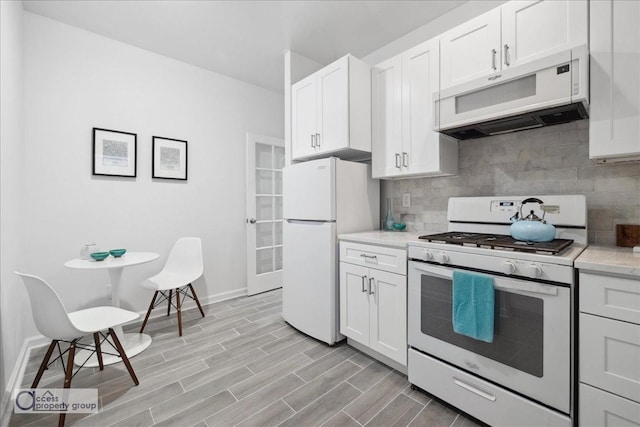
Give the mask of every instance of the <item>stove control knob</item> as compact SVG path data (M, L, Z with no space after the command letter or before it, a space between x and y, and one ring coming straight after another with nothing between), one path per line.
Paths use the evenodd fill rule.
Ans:
M429 261L431 260L433 256L431 252L431 251L424 249L422 251L422 260L425 261Z
M507 274L505 275L510 275L514 273L516 269L515 265L510 261L506 261L501 265L501 269L502 273Z
M542 273L542 269L538 266L533 264L526 267L526 275L531 278L536 278L540 277Z
M446 263L450 260L449 256L445 253L440 253L435 255L435 261L436 261L441 264L445 264Z

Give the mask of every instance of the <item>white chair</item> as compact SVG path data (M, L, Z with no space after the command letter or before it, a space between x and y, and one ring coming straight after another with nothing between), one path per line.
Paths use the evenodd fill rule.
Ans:
M195 301L202 316L206 317L191 283L203 275L203 262L201 238L185 237L179 239L174 245L161 272L141 283L142 287L155 291L140 330L142 334L152 310L163 302L168 300L167 316L169 316L172 304L177 311L179 333L182 337L182 319L181 308L185 298L188 297ZM171 300L174 289L176 301L174 305ZM187 289L191 291L191 295L187 294ZM159 295L161 296L160 300L156 301ZM179 295L183 296L182 301Z
M22 279L27 290L31 303L32 313L37 329L46 337L52 340L32 384L31 388L36 388L45 370L57 360L61 359L65 373L64 388L69 388L74 375L73 370L76 347L83 349L89 349L97 354L100 370L104 370L101 345L110 336L117 351L128 371L136 387L139 382L124 350L113 328L139 318L137 313L110 306L103 306L90 308L68 313L56 291L44 280L36 276L16 272ZM90 334L94 337L94 346L79 342L83 337ZM52 353L57 346L60 355L49 364ZM64 425L65 413L61 413L59 419L59 427ZM60 347L61 342L70 344L68 348L63 352ZM68 353L66 368L63 359L64 353ZM106 335L100 331L109 330Z

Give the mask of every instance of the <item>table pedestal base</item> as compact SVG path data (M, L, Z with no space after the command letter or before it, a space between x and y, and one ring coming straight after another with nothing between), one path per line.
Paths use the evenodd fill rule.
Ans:
M116 333L129 359L140 353L150 346L152 340L150 336L146 334L135 333L121 334L116 329ZM89 358L90 350L81 350L76 353L74 360L74 364L80 366L89 357L88 361L83 365L86 367L99 367L97 356L95 353ZM101 346L103 353L103 365L108 365L117 363L122 361L120 357L106 354L103 352L113 353L117 354L117 350L113 347L110 339L108 339L109 342L103 342Z

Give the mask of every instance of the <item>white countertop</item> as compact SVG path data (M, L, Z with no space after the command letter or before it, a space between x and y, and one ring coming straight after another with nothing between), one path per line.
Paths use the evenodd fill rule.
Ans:
M634 253L631 248L596 246L590 246L576 259L574 266L579 269L589 270L598 272L628 275L640 277L640 253Z
M364 232L341 234L337 237L341 240L354 242L358 243L369 244L406 249L409 242L413 241L417 241L420 235L429 234L424 232L408 232L400 231L396 232L390 231L373 230Z

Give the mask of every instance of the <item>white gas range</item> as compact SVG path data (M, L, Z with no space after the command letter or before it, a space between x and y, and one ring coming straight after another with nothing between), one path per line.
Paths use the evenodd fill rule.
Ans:
M573 353L575 284L574 259L585 249L587 238L585 196L535 196L543 201L548 221L556 226L556 239L550 242L536 243L517 241L509 236L510 220L519 210L524 197L451 197L448 208L448 233L421 236L420 241L409 243L408 313L409 379L411 383L448 402L482 421L492 425L570 425L573 408L575 362ZM492 277L495 297L493 342L482 341L453 332L452 323L452 292L454 271L476 272Z

